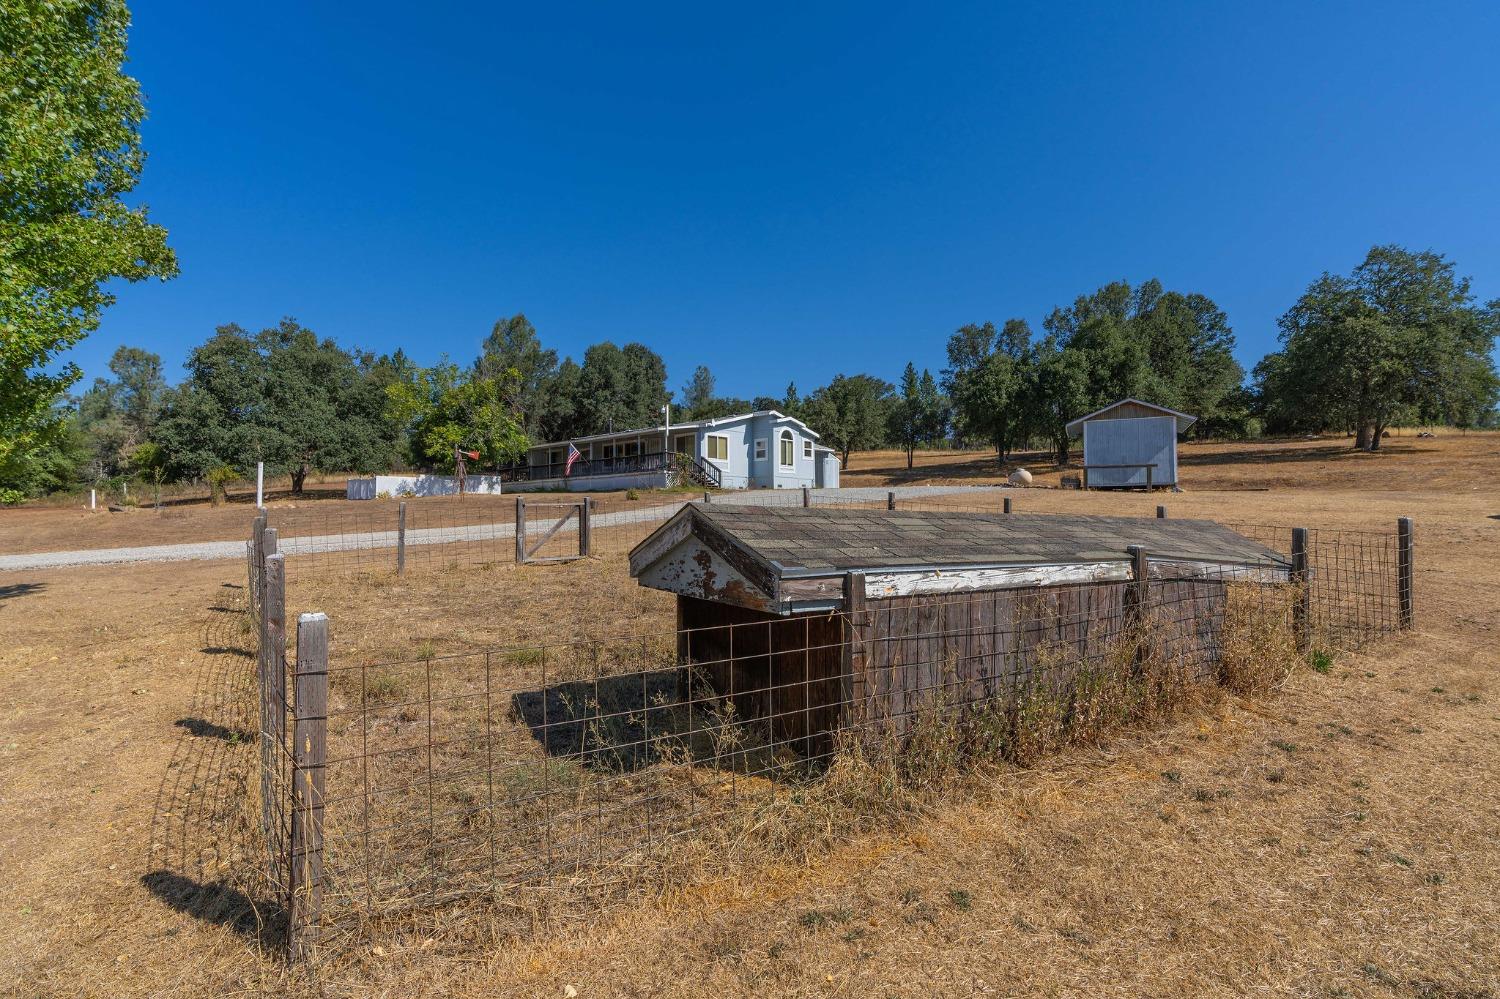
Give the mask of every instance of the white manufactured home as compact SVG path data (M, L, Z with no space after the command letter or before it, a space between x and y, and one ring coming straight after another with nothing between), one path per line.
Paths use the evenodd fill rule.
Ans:
M1177 438L1197 421L1197 417L1138 399L1128 397L1072 421L1066 425L1067 434L1083 439L1083 487L1088 488L1135 488L1174 487L1178 484Z
M546 490L609 490L629 488L659 488L690 483L725 489L820 487L833 489L839 485L839 462L836 452L818 443L819 435L800 420L771 409L725 417L607 433L537 445L528 450L526 463L500 471L507 491ZM578 448L579 457L568 467L569 446Z

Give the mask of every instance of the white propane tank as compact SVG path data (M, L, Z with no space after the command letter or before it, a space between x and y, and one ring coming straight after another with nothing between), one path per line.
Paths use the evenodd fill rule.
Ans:
M1027 486L1031 484L1033 480L1032 474L1027 470L1023 468L1019 468L1012 472L1008 478L1009 483L1014 486Z

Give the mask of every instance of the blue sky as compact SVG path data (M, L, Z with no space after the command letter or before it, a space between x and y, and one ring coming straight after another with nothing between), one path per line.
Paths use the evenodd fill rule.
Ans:
M257 329L288 315L348 346L470 361L495 318L524 310L549 346L578 358L590 342L642 340L665 356L674 391L704 362L726 395L779 394L790 379L806 392L842 370L895 378L907 360L939 370L948 333L966 321L1031 319L1109 280L1159 278L1170 288L1207 293L1230 314L1247 368L1275 343L1275 319L1321 270L1348 271L1375 242L1445 251L1485 299L1500 296L1500 4L1295 3L710 5L206 4L137 0L129 66L148 93L147 170L136 195L170 231L183 271L172 283L125 286L101 329L72 355L92 378L122 342L161 352L174 381L188 350L226 321Z

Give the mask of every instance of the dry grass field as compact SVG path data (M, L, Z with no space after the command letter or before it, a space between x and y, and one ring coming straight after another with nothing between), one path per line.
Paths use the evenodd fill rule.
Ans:
M1011 493L1020 511L1149 515L1160 502L1175 516L1334 528L1389 528L1401 514L1417 518L1417 633L1338 659L1329 674L1298 672L1282 691L1260 699L1217 696L1163 729L1124 732L1023 768L976 775L894 823L836 829L815 849L765 853L740 866L708 865L614 907L552 910L535 930L479 947L469 927L356 950L329 960L315 976L289 968L229 874L244 844L252 676L242 626L242 562L148 564L0 574L0 775L0 839L8 945L0 954L0 995L681 996L1254 995L1500 997L1500 434L1453 435L1391 439L1384 455L1353 455L1337 441L1186 446L1182 495L1102 494L1035 489ZM499 565L463 576L417 573L404 580L298 576L290 562L289 609L329 611L335 660L384 659L416 645L442 654L554 633L629 634L671 629L670 603L632 585L615 558L555 567ZM984 456L924 454L912 480L895 453L854 456L845 483L992 481L1000 474ZM82 546L77 510L0 511L0 553ZM248 508L200 508L150 538L165 543L244 535Z

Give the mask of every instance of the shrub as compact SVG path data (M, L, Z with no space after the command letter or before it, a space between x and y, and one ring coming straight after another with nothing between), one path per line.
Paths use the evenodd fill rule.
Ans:
M21 504L26 498L25 493L19 489L11 488L0 488L0 506L15 506Z
M235 471L227 465L219 465L208 472L207 478L210 488L211 505L218 506L225 500L227 484L235 479Z

